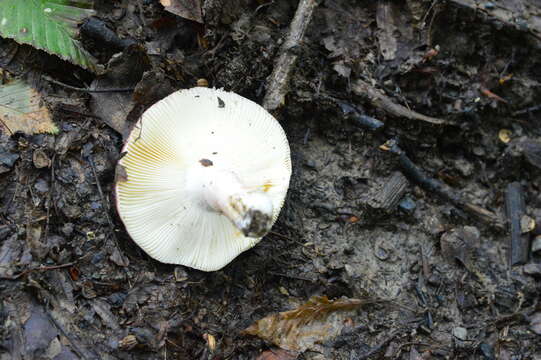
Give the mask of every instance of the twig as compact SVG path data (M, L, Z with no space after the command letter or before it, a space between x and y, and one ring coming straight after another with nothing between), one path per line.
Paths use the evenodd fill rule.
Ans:
M71 267L73 266L84 259L88 257L93 253L89 252L74 261L62 264L57 265L43 266L42 265L37 267L29 268L17 274L10 277L4 277L5 279L12 280L16 280L30 273L31 272L38 271L40 272L54 270Z
M395 140L391 140L386 143L385 148L398 156L402 170L406 176L426 190L433 192L437 195L449 201L456 206L461 209L487 224L495 227L503 230L504 226L500 218L493 212L471 203L452 188L440 181L427 176L418 166L413 163L402 149L398 145Z
M299 276L291 275L275 272L270 271L268 274L281 277L292 279L300 280L309 282L313 282L315 281L304 277Z
M388 338L384 340L380 343L364 354L358 357L357 359L360 360L366 359L377 353L381 352L385 346L393 340L401 331L394 331Z
M392 115L406 118L410 120L417 120L439 125L443 125L445 124L450 125L455 124L451 121L424 115L398 104L368 83L360 79L358 79L352 83L352 91L357 95L367 99L374 106L382 109Z
M94 359L96 358L94 353L90 353L85 349L83 350L79 345L79 340L75 341L73 337L73 332L66 330L62 323L56 319L57 318L47 311L47 314L49 318L53 323L56 327L69 342L71 346L74 351L80 358L85 360L88 359Z
M44 239L47 240L49 232L50 218L50 214L51 202L53 202L53 196L55 181L54 164L56 156L56 152L51 160L51 174L50 189L48 193L47 199L46 210L46 221L45 234Z
M129 92L134 91L135 87L129 88L117 88L101 89L97 89L81 88L72 86L53 79L48 76L43 76L43 80L44 79L52 83L66 88L75 91L90 93L95 93L118 92Z
M541 105L538 105L530 107L524 109L518 110L512 113L512 116L522 115L525 114L541 110Z
M278 57L272 73L268 79L267 84L267 91L263 103L263 107L269 111L274 111L284 104L285 98L288 91L288 84L292 69L298 57L297 49L302 41L306 30L311 20L313 11L317 4L317 0L300 0L294 17L290 25L289 32L286 39L280 48Z
M109 209L109 204L106 200L99 180L96 168L91 155L87 155L87 159L91 167L93 173L100 198L103 206L106 211L106 215L112 236L115 242L116 247L118 248L118 243L115 231L114 225L110 216L109 212L110 208Z

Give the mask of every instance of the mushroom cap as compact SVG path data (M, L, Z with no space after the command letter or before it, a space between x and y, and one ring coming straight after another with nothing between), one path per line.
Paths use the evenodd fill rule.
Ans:
M285 199L291 174L291 163L289 146L285 133L277 120L259 105L237 94L217 89L198 87L177 91L151 106L141 117L132 130L122 150L125 155L120 159L118 173L122 173L115 185L117 209L127 231L133 240L149 255L160 262L183 265L206 271L220 270L242 252L254 246L261 238L246 237L228 218L208 206L190 184L200 176L212 176L222 170L232 171L249 191L262 192L268 196L272 203L272 224L276 221ZM200 169L208 166L217 172L204 173ZM216 181L220 181L220 176L216 176Z

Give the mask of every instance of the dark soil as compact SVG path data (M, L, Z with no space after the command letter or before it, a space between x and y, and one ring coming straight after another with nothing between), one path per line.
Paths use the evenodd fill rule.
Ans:
M205 0L205 26L166 12L157 0L96 1L97 17L125 41L114 44L83 34L84 45L103 65L126 47L122 60L139 64L101 75L95 87L140 87L139 99L126 92L104 107L103 98L43 81L41 85L61 130L58 135L1 135L0 140L0 277L0 359L254 359L273 345L239 333L255 321L273 313L291 309L315 295L375 300L357 311L341 335L297 356L301 359L422 358L463 359L541 359L541 306L541 252L531 252L529 243L541 232L541 164L538 145L541 138L541 41L533 26L541 9L533 2L521 1L533 15L523 26L513 26L490 12L489 4L479 11L463 5L469 1L438 2L411 0L402 2L326 0L317 7L299 53L284 107L276 113L290 140L294 169L286 204L272 233L221 271L209 273L159 263L151 259L130 240L117 215L111 195L122 139L117 121L133 121L147 106L176 89L196 86L198 78L261 103L274 60L296 8L297 1ZM1 62L10 73L37 72L77 87L87 87L96 76L63 64L60 60L22 47L17 56ZM510 241L505 209L506 188L513 182L520 183L528 215L539 227L522 235L528 254L527 264L509 265ZM444 184L469 203L492 212L501 222L482 220L414 178L403 179L400 157L381 146L392 138L425 175ZM378 88L397 103L424 114L453 121L454 125L437 125L391 116L352 91L352 82L360 78ZM405 185L398 199L385 207L376 201L388 182L398 177ZM358 125L355 117L342 111L348 105L385 123L377 132ZM115 110L115 101L128 103L118 119L107 118ZM209 335L217 340L215 350L209 347ZM4 42L0 55L15 44ZM506 8L506 1L491 6Z

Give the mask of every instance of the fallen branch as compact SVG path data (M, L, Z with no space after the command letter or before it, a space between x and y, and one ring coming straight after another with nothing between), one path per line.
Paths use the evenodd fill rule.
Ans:
M485 223L498 229L504 229L504 225L499 216L492 212L477 205L473 204L459 193L443 182L427 176L418 166L413 163L402 149L398 145L395 140L390 140L382 147L385 149L398 156L398 159L403 172L407 177L427 191L432 192L441 197L447 200L457 207Z
M299 47L312 16L313 11L317 4L316 0L300 0L299 4L293 19L290 25L289 32L286 39L279 50L279 54L272 73L267 81L267 91L263 103L263 107L270 112L275 110L284 104L285 98L288 91L288 84L290 75L294 65L298 57L298 52L294 51Z
M47 81L60 86L74 91L90 93L95 93L118 92L133 92L135 88L134 87L128 88L119 88L99 89L81 88L69 85L53 79L48 76L43 75L45 76L42 77Z
M355 94L366 99L374 106L380 108L390 114L397 117L403 117L412 120L418 120L438 125L449 124L454 124L451 121L432 117L421 114L396 103L390 98L368 83L360 79L358 79L352 83L352 89Z

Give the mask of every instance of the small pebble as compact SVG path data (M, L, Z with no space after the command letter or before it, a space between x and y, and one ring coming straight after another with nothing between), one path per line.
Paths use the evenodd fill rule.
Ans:
M403 211L408 214L412 214L415 210L416 208L416 204L411 198L407 197L405 197L399 204L399 208Z
M453 330L453 336L460 340L464 341L467 340L467 329L466 329L462 327L455 327Z
M384 261L388 259L389 257L389 251L382 247L377 247L375 250L375 256L380 260Z
M484 358L488 360L492 360L495 359L493 347L490 345L485 343L481 343L479 346L479 349Z
M305 161L304 165L309 168L314 169L318 168L317 167L317 165L315 161L310 159L309 159Z

